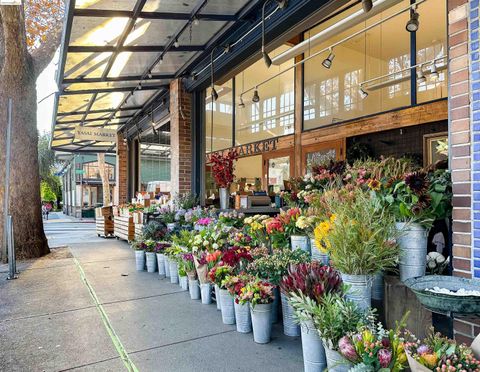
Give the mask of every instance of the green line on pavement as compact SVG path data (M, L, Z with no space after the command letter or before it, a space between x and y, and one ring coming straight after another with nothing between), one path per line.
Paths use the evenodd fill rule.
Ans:
M93 288L90 284L85 274L83 269L78 260L74 257L73 259L79 271L82 280L87 287L91 296L100 315L106 329L118 353L124 364L129 372L139 372L135 365L129 357L128 354L114 330L105 311L100 302Z

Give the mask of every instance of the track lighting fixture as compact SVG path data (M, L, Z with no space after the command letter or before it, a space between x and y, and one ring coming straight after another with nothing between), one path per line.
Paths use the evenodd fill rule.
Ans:
M369 94L364 90L363 86L360 86L359 91L360 96L362 99L366 99L367 98Z
M268 69L272 65L272 61L269 56L265 49L265 8L268 2L268 1L269 0L265 1L262 7L262 42L261 51L263 59Z
M142 85L143 84L139 83L138 88L140 90L142 90Z
M417 70L417 82L418 84L422 84L426 82L426 77L424 76L423 69L423 65L420 65Z
M433 61L431 66L430 69L430 75L431 79L436 80L437 80L439 76L436 66L436 61Z
M199 19L195 17L193 20L193 25L198 26L200 23Z
M211 94L213 101L216 101L218 98L218 94L213 85L212 84L211 90Z
M284 9L287 5L287 0L276 0L277 5L280 9Z
M325 68L330 69L333 62L333 60L335 57L335 56L332 49L331 48L328 56L322 63L322 64Z
M418 30L419 26L419 14L416 10L416 9L411 11L410 18L407 23L406 26L406 30L409 32L415 32Z
M252 101L252 102L256 103L260 101L260 97L259 96L257 87L256 87L253 94Z
M373 5L373 4L372 0L362 0L362 6L365 13L367 13L372 9Z
M178 48L179 47L179 43L178 40L175 40L174 45L175 48Z
M197 80L197 76L193 73L191 75L191 79L192 81L196 81Z
M152 79L153 76L151 71L148 71L148 78L151 79Z
M245 106L242 95L240 95L240 101L238 105L240 108L245 108Z
M218 46L215 46L212 50L210 54L211 63L210 63L211 83L211 91L212 103L218 99L218 94L215 89L214 84L214 58L213 56Z

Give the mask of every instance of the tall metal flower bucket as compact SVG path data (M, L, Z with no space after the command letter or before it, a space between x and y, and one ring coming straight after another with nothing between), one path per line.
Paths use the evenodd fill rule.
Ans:
M201 298L202 305L203 304L207 304L207 305L212 303L212 295L211 297L212 291L212 287L210 283L206 283L204 284L200 284Z
M288 302L287 297L281 292L281 299L283 319L283 323L284 335L292 337L297 337L301 334L300 330L300 326L294 321L294 311L292 307Z
M170 281L170 283L174 284L178 284L179 280L178 271L178 265L176 261L172 259L173 260L169 260Z
M199 300L201 297L200 293L200 289L198 280L194 279L196 280L189 280L189 285L188 283L190 296L192 300Z
M303 352L304 370L306 372L323 372L327 366L324 346L318 332L314 326L313 321L309 320L310 321L302 321L301 326L302 352Z
M145 252L142 250L135 250L136 269L138 271L144 271L145 269Z
M165 258L164 254L160 253L157 253L157 261L158 271L160 276L165 277Z
M341 276L344 283L350 286L346 294L346 297L355 303L361 310L366 311L371 307L372 285L372 281L371 276L367 275L350 275L342 273L341 272Z
M145 254L146 258L146 262L147 272L151 273L155 272L157 267L157 263L156 254L153 252L146 252Z
M165 275L168 279L170 276L170 265L168 256L165 255L164 258Z
M255 343L264 344L270 342L271 338L272 323L271 319L272 309L272 304L258 304L254 307L250 307L251 311L252 326L254 339Z
M415 223L397 223L396 227L400 234L398 241L400 248L400 258L399 262L400 276L400 280L403 282L410 278L425 276L426 266L427 244L427 230L419 224Z
M251 316L250 311L249 304L241 304L234 302L234 306L236 323L237 332L242 333L248 333L252 331Z
M221 310L220 292L220 289L218 285L216 283L215 286L215 292L216 306L217 310Z
M327 366L329 371L342 372L348 372L352 366L352 364L338 352L330 348L324 343L325 354L326 358Z
M233 298L228 291L224 289L220 289L220 296L221 306L222 320L224 324L227 324L231 325L235 324L235 319L234 302Z
M180 276L179 279L179 283L182 290L187 291L188 289L188 277L186 276Z
M373 300L382 301L384 298L384 276L383 272L380 272L373 275L372 286L372 298Z
M291 235L290 237L291 245L291 249L294 250L299 249L308 253L310 253L309 239L308 236L298 235Z
M314 238L310 238L311 254L311 258L324 264L325 265L329 265L329 258L328 254L323 253L319 250L317 246Z

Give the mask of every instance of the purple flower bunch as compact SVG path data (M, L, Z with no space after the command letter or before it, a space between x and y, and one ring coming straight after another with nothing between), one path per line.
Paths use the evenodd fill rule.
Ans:
M155 244L154 251L156 253L162 253L166 250L165 249L170 247L171 245L169 243L163 242L158 242Z

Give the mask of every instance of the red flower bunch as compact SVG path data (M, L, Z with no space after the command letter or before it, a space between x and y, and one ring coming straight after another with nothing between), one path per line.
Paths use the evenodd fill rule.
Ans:
M265 225L267 234L271 234L275 232L283 232L284 230L284 224L282 220L277 216L278 217L271 218L265 221Z
M225 287L234 298L236 303L240 303L238 298L240 295L242 290L246 285L248 283L255 280L255 277L251 275L242 272L238 275L226 277L224 281Z
M228 188L234 179L234 163L238 158L237 152L233 149L232 149L225 153L213 153L210 157L208 164L212 166L212 171L215 182L219 188Z
M289 295L289 293L300 293L314 300L319 304L322 300L323 296L327 293L340 292L342 287L342 280L340 274L336 270L329 266L324 265L317 261L305 263L289 266L288 274L284 276L280 283L280 288L284 294Z
M253 261L252 257L248 250L244 247L235 246L229 249L223 253L222 259L222 263L237 269L243 266L244 263Z
M206 262L210 264L216 264L220 259L222 255L222 252L218 250L217 250L212 253L207 254L205 257Z

